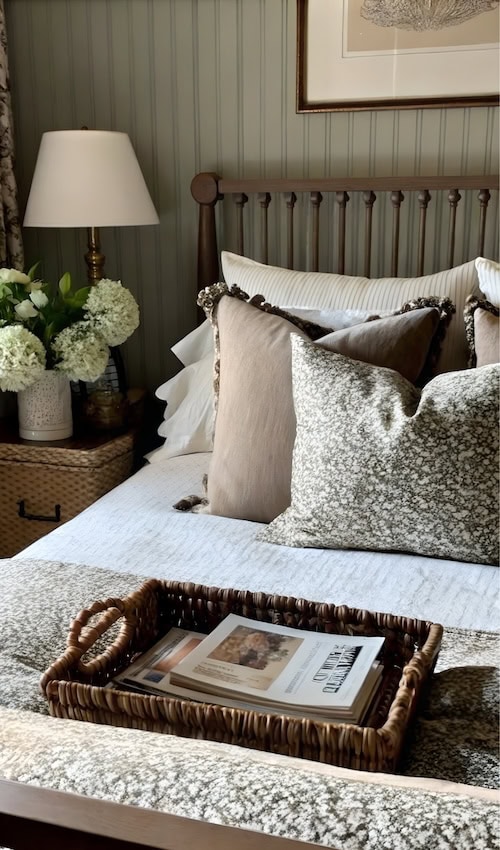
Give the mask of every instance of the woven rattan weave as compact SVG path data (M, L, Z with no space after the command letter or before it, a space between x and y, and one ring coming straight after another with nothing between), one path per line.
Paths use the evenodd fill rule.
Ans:
M65 441L58 445L45 445L16 442L0 442L0 476L2 484L0 488L0 557L12 556L42 536L73 517L121 482L131 473L133 464L133 436L130 432L110 439L79 444L78 441ZM22 504L25 516L20 509ZM36 520L30 520L35 515Z
M65 653L42 675L41 686L54 716L214 740L369 771L394 771L396 767L405 735L423 688L434 666L441 643L442 627L434 623L286 597L151 579L127 598L111 598L97 602L80 612L72 623ZM382 635L386 638L383 651L384 677L364 726L331 723L222 707L173 698L143 695L104 687L116 673L128 665L133 657L148 648L173 625L209 634L229 612L259 620L287 625L295 628L345 634Z

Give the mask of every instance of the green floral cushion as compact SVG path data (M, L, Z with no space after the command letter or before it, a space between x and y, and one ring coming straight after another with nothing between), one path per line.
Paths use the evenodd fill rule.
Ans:
M293 334L292 339L293 394L297 426L292 469L291 506L258 535L260 540L299 547L395 550L476 563L498 564L499 553L498 504L498 455L499 365L438 375L421 391L394 371L367 364L324 350Z

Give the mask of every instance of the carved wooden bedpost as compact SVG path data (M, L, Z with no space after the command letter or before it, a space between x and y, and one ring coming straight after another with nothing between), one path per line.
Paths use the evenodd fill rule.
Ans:
M191 185L191 194L199 206L198 256L197 279L198 291L218 281L220 276L215 220L215 205L220 197L218 190L219 177L215 173L205 172L196 175L193 179Z

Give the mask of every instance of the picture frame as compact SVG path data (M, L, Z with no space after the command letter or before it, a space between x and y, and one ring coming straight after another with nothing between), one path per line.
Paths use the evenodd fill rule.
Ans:
M297 0L296 113L482 106L499 105L499 41L484 41L499 30L500 8L484 0L485 11L471 15L468 0L453 2L446 25L438 26L440 20L432 21L427 30L425 17L430 3L422 1L420 30L411 30L404 19L397 28L393 23L403 4L394 4L387 0ZM408 0L408 6L414 18L418 3ZM464 20L450 25L451 15Z

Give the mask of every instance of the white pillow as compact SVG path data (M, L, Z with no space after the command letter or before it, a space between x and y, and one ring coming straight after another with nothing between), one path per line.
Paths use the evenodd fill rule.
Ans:
M164 413L164 420L158 428L158 435L165 438L165 443L145 456L151 462L159 462L165 459L179 455L212 450L213 410L212 392L213 342L213 332L209 320L202 323L175 344L171 350L185 367L179 373L156 389L156 396L167 403Z
M481 290L484 294L489 302L495 306L500 307L500 263L481 257L475 259L475 265L479 280Z
M457 309L448 328L437 367L437 373L466 368L469 355L463 318L463 310L466 298L472 294L479 294L479 285L474 260L457 267L421 277L409 278L367 278L325 273L296 271L265 265L233 253L222 251L221 262L224 279L228 286L235 284L250 295L261 293L273 304L294 304L323 309L383 311L397 310L404 303L419 297L432 296L449 297Z
M347 328L364 322L369 318L374 315L381 317L388 315L390 311L356 310L325 310L308 307L286 306L282 306L281 309L309 322L316 324L335 331Z
M188 366L203 359L206 355L213 352L213 332L209 321L206 318L205 321L172 346L171 350L184 366ZM163 393L169 382L157 388L156 395L161 399L166 398Z
M201 360L189 364L176 375L158 388L156 395L167 403L164 420L158 428L158 435L165 438L165 443L145 456L151 462L159 462L170 457L198 452L212 451L214 410L213 403L213 367L214 357L212 349ZM213 328L208 324L211 337Z

